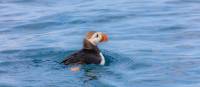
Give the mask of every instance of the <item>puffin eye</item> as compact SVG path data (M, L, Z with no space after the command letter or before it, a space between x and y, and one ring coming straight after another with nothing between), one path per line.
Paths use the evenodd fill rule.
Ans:
M97 38L100 36L97 34L96 37Z

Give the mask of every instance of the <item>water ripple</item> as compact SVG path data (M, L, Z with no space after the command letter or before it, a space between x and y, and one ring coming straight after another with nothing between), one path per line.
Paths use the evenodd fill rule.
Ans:
M200 71L199 66L200 62L199 57L200 40L199 27L200 17L199 6L200 2L196 0L137 0L133 1L127 0L68 0L70 1L62 0L57 1L53 0L1 0L0 3L0 59L0 87L47 87L51 86L66 87L78 87L82 86L89 87L129 87L133 86L140 87L198 87L200 80L198 75ZM70 66L65 66L60 63L66 56L82 48L82 41L87 31L101 31L107 33L109 36L109 42L99 45L106 59L107 63L105 66L93 65L83 65L79 72L73 72L69 71Z

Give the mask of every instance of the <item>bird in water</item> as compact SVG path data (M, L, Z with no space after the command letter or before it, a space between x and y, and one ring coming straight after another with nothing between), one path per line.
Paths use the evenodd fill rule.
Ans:
M70 55L63 61L61 62L64 63L66 65L72 65L89 64L97 64L104 65L105 63L105 58L99 49L97 45L100 43L108 41L108 35L104 34L106 33L91 31L86 34L86 36L83 41L83 48L80 50ZM76 67L75 68L71 68L72 71L76 71L80 69Z

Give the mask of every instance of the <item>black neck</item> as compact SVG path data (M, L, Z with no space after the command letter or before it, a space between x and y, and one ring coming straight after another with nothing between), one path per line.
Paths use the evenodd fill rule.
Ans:
M83 49L90 50L94 50L99 52L99 48L98 47L94 45L86 39L84 39L83 44Z

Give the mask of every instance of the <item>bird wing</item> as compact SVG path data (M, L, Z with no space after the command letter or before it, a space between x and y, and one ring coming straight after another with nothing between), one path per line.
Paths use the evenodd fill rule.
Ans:
M60 63L64 63L65 65L74 64L82 64L83 63L83 59L81 58L82 54L80 50L79 52L73 54L69 56L63 61Z

